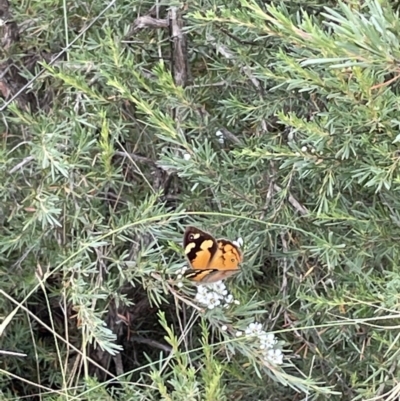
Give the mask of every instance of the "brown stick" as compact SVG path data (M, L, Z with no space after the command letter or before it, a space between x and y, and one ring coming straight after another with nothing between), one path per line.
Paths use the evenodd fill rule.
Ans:
M171 43L172 63L171 67L175 84L179 86L185 87L188 79L188 68L187 51L185 34L182 32L183 22L181 12L177 7L171 7L169 14L169 24Z

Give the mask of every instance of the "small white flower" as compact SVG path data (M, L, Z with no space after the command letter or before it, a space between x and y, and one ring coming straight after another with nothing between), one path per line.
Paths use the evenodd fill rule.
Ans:
M228 327L225 325L224 324L221 328L221 331L226 331Z
M229 304L233 302L234 301L233 296L232 294L228 294L226 298L225 296L225 303Z
M211 299L211 302L210 302L208 307L210 308L210 305L213 305L213 307L219 306L221 303L219 299L213 298L215 299Z
M313 155L316 151L316 149L314 148L313 149L312 147L311 152Z
M178 288L182 288L183 287L183 283L181 281L177 283Z
M307 146L303 146L301 149L302 152L306 152L307 150Z
M263 324L255 322L257 323L250 323L248 327L247 327L245 331L246 335L251 336L258 336L262 334L263 333L262 326L262 325Z
M234 304L236 305L240 305L240 301L238 300L234 300Z
M277 342L277 341L274 334L270 333L265 333L259 336L260 344L260 349L262 346L262 349L271 349Z
M214 282L212 286L211 284L209 288L211 288L216 292L222 294L225 292L227 293L226 287L224 283L221 281L219 281L215 283Z
M199 285L197 288L197 294L200 294L205 295L207 292L207 287L203 285Z
M239 247L242 247L243 245L243 239L240 237L236 240L232 242Z
M277 365L279 365L283 363L283 355L281 350L279 349L274 349L276 350L271 349L266 352L265 359Z
M183 156L183 159L187 161L191 159L191 155L187 153L186 152Z
M239 337L243 335L243 332L239 331L238 331L235 333L236 337Z
M295 153L296 156L300 156L300 153L299 152L295 152Z

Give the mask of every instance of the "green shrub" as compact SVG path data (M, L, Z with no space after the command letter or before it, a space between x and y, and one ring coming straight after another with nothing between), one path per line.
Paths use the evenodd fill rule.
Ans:
M171 64L174 58L169 29L133 29L135 19L147 13L153 3L133 2L75 2L70 7L51 1L13 2L12 12L20 29L20 41L2 55L11 59L25 83L41 71L19 101L4 105L0 173L1 212L0 245L1 378L3 399L64 399L178 400L366 400L397 396L398 313L400 213L399 134L398 62L400 21L394 5L387 1L345 2L268 2L246 0L189 2L183 13L190 73L185 87L178 85ZM244 260L240 275L227 281L231 304L210 309L196 297L197 286L178 286L179 271L187 264L181 244L186 225L196 225L219 237L244 240ZM274 334L275 348L284 352L283 364L273 363L252 332L271 342ZM168 10L181 4L164 4L153 18L168 19ZM58 53L64 46L68 50L53 63L44 53Z

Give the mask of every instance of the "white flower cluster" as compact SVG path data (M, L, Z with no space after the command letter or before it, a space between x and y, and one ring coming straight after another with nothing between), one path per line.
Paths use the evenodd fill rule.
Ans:
M229 294L224 283L221 281L219 281L214 283L206 285L199 285L197 288L197 293L195 299L198 303L204 305L209 309L213 309L221 305L226 308L232 303L239 304L239 301L233 299L233 295Z
M310 152L313 154L316 153L316 149L311 146L307 145L309 146L302 146L301 151L301 152L305 153ZM300 152L296 152L295 154L296 156L300 156L301 155ZM323 153L323 151L321 151L317 154L322 155Z
M188 270L188 266L187 268L186 266L178 270L176 274L177 274L177 281L178 279L177 286L180 288L182 288L184 284L183 283L181 280L183 279L184 275L184 273Z
M262 353L263 359L276 365L279 365L283 363L283 354L281 350L275 347L277 343L277 339L276 339L274 334L265 332L261 323L252 323L246 328L245 333L247 337L256 337L258 342L259 348Z

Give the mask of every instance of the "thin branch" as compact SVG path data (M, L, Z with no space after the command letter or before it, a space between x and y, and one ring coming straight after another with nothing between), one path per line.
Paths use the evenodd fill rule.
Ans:
M125 151L115 151L114 154L118 156L127 157L128 157L137 162L146 163L156 166L156 165L155 161L149 158L132 153Z
M305 215L309 214L309 213L308 209L299 202L290 194L289 193L288 200L289 202L301 215ZM277 193L278 192L282 191L282 188L276 184L274 184L274 189Z
M34 159L34 156L30 156L26 157L19 163L9 170L9 174L12 174L23 167L25 165Z
M155 340L149 339L143 337L137 336L132 336L131 339L134 342L148 345L152 347L160 349L166 352L166 353L170 353L173 351L172 347L169 346L161 343Z
M169 21L166 19L157 19L147 15L139 17L134 21L133 26L128 35L133 33L141 29L148 28L155 29L164 28L168 28L169 26Z

